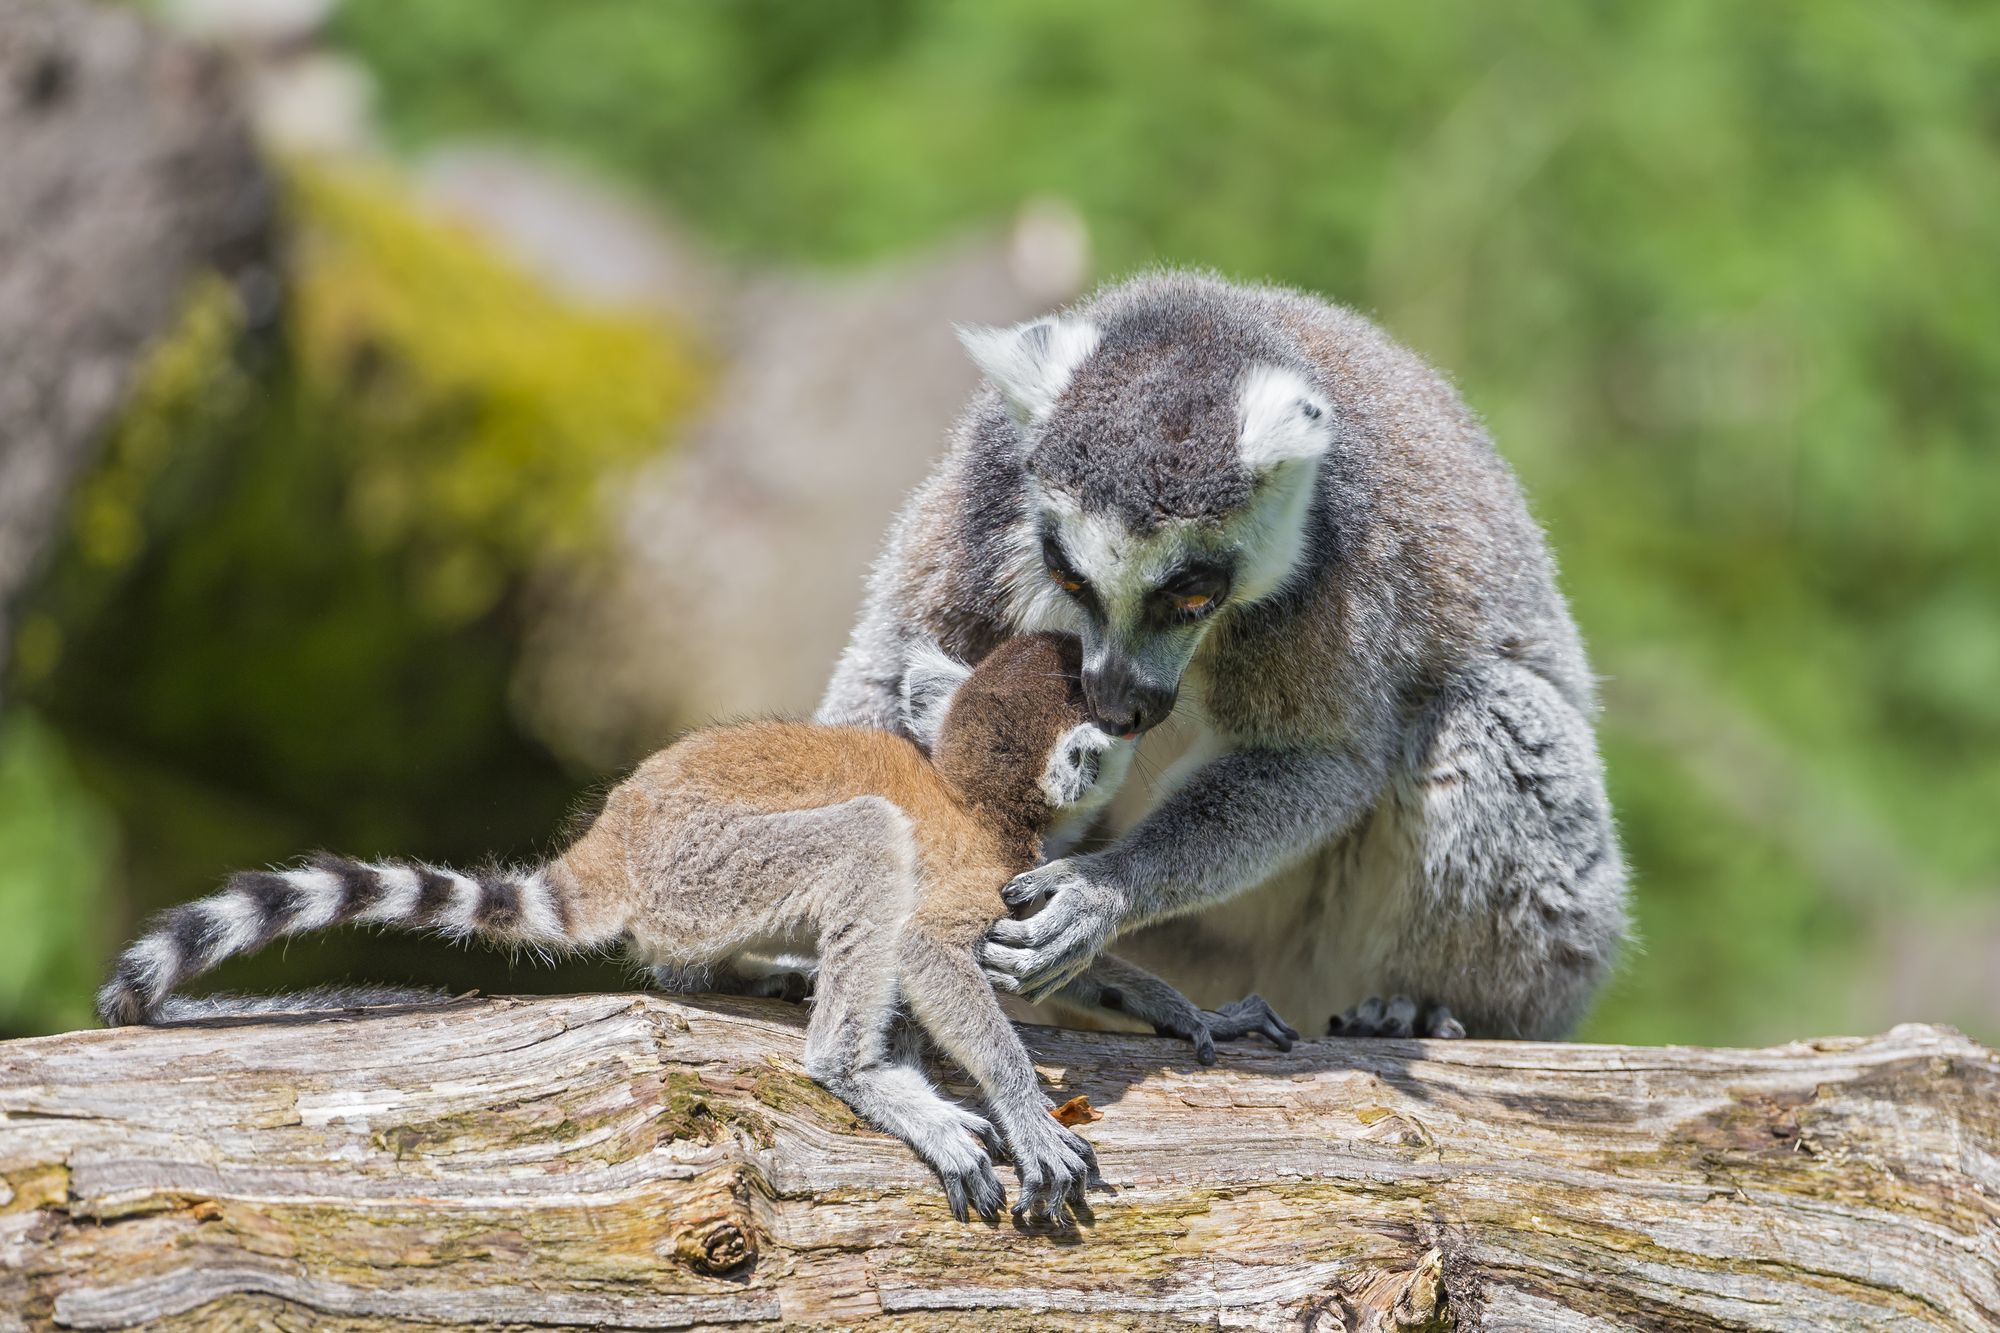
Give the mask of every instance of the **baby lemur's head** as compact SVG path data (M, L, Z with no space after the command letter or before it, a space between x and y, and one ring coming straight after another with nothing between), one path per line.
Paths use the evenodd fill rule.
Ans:
M1076 635L1037 632L1005 640L972 668L929 646L917 652L902 684L906 726L929 753L936 770L960 795L1020 828L1051 836L1078 831L1110 800L1127 769L1135 743L1114 738L1090 721L1081 681L1082 649Z

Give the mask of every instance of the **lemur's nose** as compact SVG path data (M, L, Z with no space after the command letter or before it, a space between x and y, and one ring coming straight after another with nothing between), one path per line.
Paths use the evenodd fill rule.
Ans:
M1129 666L1113 661L1096 670L1085 669L1083 684L1091 722L1105 732L1123 739L1131 739L1163 720L1172 710L1176 692L1171 688L1163 688L1140 679Z
M1141 709L1132 707L1096 711L1090 719L1095 726L1109 734L1125 739L1131 739L1144 730L1146 720Z

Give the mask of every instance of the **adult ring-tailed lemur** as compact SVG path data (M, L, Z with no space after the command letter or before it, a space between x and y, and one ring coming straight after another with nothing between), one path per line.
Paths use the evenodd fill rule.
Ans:
M1329 1030L1346 1034L1559 1037L1579 1019L1626 933L1625 876L1593 734L1594 684L1541 534L1511 473L1446 380L1357 314L1297 292L1164 272L1110 287L1069 312L1011 329L961 333L986 380L955 425L947 454L893 523L855 628L818 711L820 721L898 726L901 681L918 646L935 639L968 660L1020 629L1071 629L1085 640L1087 701L1095 722L1117 735L1149 732L1138 769L1146 800L1097 844L1020 875L1007 897L1042 910L992 928L983 957L995 984L1039 1000L1073 979L1110 940L1205 1002L1255 989L1289 1014L1334 1014ZM1146 750L1183 747L1148 780Z

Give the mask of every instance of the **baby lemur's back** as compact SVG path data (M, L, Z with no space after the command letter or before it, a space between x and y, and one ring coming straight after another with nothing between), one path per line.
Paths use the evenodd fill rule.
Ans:
M324 857L299 870L238 874L221 894L171 910L123 955L98 1000L107 1022L146 1021L185 979L280 936L349 921L415 926L547 949L623 945L649 965L687 968L753 953L817 950L819 983L805 1050L808 1070L874 1124L905 1139L943 1178L955 1212L995 1216L1003 1197L988 1155L993 1126L937 1094L915 1063L897 1060L890 1033L899 999L937 1043L975 1077L1023 1178L1018 1210L1062 1220L1095 1166L1089 1146L1050 1117L1025 1050L1002 1013L974 954L988 926L1004 912L1000 888L1039 859L1042 840L1062 810L1086 801L1116 741L1084 722L1075 639L1036 634L1008 641L932 697L931 752L891 732L787 722L753 722L695 732L651 758L613 792L598 819L574 845L540 869L473 875L421 865ZM1257 1030L1285 1037L1268 1011L1205 1016L1157 980L1110 959L1071 999L1119 1008L1198 1041Z

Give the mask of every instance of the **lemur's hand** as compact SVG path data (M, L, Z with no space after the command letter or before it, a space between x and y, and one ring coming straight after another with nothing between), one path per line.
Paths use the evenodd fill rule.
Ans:
M1042 1000L1080 974L1111 939L1125 915L1127 903L1122 889L1092 873L1097 863L1092 855L1058 859L1017 876L1002 892L1008 907L1018 909L1043 899L1041 911L1024 919L1005 918L991 926L980 956L990 981L999 989L1017 993L1032 1001Z

